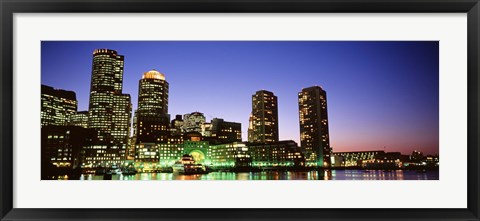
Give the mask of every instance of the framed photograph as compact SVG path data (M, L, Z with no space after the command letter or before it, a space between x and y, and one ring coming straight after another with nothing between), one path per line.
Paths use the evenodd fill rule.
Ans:
M479 220L478 108L479 80L479 0L377 1L235 1L89 1L0 1L2 14L1 37L1 174L1 220L138 220L195 220L202 219L263 220L278 219L293 220L332 219L345 220L376 219L427 220Z

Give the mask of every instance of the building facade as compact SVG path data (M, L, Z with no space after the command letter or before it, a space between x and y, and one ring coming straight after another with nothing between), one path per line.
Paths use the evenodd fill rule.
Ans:
M353 167L360 166L362 165L362 161L367 160L372 160L376 159L377 156L385 154L386 153L382 150L379 150L375 151L364 151L342 152L336 152L332 154L332 156L335 160L335 166L346 167Z
M142 77L139 81L138 96L138 107L136 113L136 123L135 128L136 144L145 143L167 143L170 132L170 117L168 114L168 107L169 85L165 78L165 75L155 70L151 70L144 73Z
M129 108L125 104L129 102L129 96L122 94L123 75L124 63L124 56L118 54L115 50L105 49L96 49L93 53L92 72L89 103L89 112L88 127L96 130L100 141L105 143L117 145L124 145L127 138L123 137L124 134L128 134L129 127L125 127L128 123L131 113L121 113L128 112Z
M201 133L202 131L202 126L206 121L206 119L203 113L197 112L191 112L193 113L185 114L184 113L183 120L182 131L185 132L197 132Z
M82 160L81 156L82 156L83 147L91 145L95 142L96 135L94 130L76 126L60 126L51 125L42 127L41 132L41 145L42 167L47 168L52 165L58 168L63 168L74 169L81 166Z
M329 134L326 91L315 85L314 87L304 88L298 95L299 112L300 134L301 147L305 149L305 155L307 166L330 167L331 165L331 154L332 150L329 141Z
M111 130L111 134L115 144L120 145L128 145L129 141L130 134L131 128L131 117L132 109L131 98L129 94L120 94L113 97L113 110Z
M234 143L214 145L210 146L209 151L208 158L211 163L210 166L219 168L226 167L251 167L252 160L248 151L248 148L245 143L239 142L234 142Z
M58 89L45 85L41 85L41 126L54 125L61 126L65 126L69 125L70 116L75 115L77 111L77 107L78 103L76 99L76 95L75 92Z
M223 119L218 118L214 118L211 122L211 136L216 138L217 142L220 143L226 143L241 142L242 140L241 127L241 123L224 121Z
M79 111L74 114L70 115L68 124L70 125L68 126L80 126L78 127L88 128L88 111Z
M252 164L253 167L284 167L303 166L305 165L305 161L302 148L298 147L297 143L291 140L285 140L287 141L282 141L267 143L247 143L248 152L251 156Z
M171 130L171 135L175 135L174 136L183 134L183 120L182 115L177 115L174 117L176 118L171 121L170 132Z
M102 168L117 167L121 167L124 165L126 158L126 146L122 145L106 144L100 144L96 143L91 145L86 146L83 148L82 159L82 168L97 168L104 167Z
M260 142L260 143L277 142L279 139L278 126L278 103L277 98L272 92L264 90L260 90L255 93L252 97L252 110L251 114L252 122L252 128L249 132L249 142Z

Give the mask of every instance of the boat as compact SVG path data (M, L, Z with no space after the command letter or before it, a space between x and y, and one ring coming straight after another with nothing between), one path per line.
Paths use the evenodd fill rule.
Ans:
M207 174L208 172L205 166L204 165L195 163L195 162L192 156L188 154L186 154L182 156L182 158L178 161L176 161L172 168L174 174L190 175L197 174Z
M110 167L112 168L108 168L110 169L106 172L107 174L118 175L122 174L122 170L119 168L115 166Z
M122 172L123 175L133 175L137 174L137 171L133 168L125 168Z

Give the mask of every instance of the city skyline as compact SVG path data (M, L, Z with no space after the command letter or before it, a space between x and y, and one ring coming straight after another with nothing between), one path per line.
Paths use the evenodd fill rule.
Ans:
M279 128L280 140L293 140L299 143L298 105L297 94L304 88L321 84L328 94L331 146L335 152L369 150L399 151L403 153L410 153L414 150L419 150L427 154L438 154L438 42L42 42L42 84L76 92L79 110L88 110L88 99L92 64L91 56L94 49L110 48L125 56L123 92L131 95L132 113L137 109L138 83L144 72L154 69L164 74L170 84L169 113L172 117L198 111L204 113L208 120L218 117L230 121L242 123L242 140L246 141L249 116L251 111L251 97L257 90L270 90L278 96ZM363 52L364 56L353 56L354 52ZM72 56L62 56L67 53Z

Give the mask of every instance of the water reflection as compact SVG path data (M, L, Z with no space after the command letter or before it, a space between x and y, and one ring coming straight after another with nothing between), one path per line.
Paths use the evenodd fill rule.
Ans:
M376 170L328 170L326 171L292 172L280 172L276 171L262 172L245 172L241 173L227 172L212 172L208 174L188 175L181 175L169 173L141 173L134 175L112 175L112 180L439 180L439 171L426 171L421 172L413 171L394 170L390 171ZM80 176L80 180L102 180L105 178L100 175L84 174ZM60 179L68 179L68 177L63 177Z

